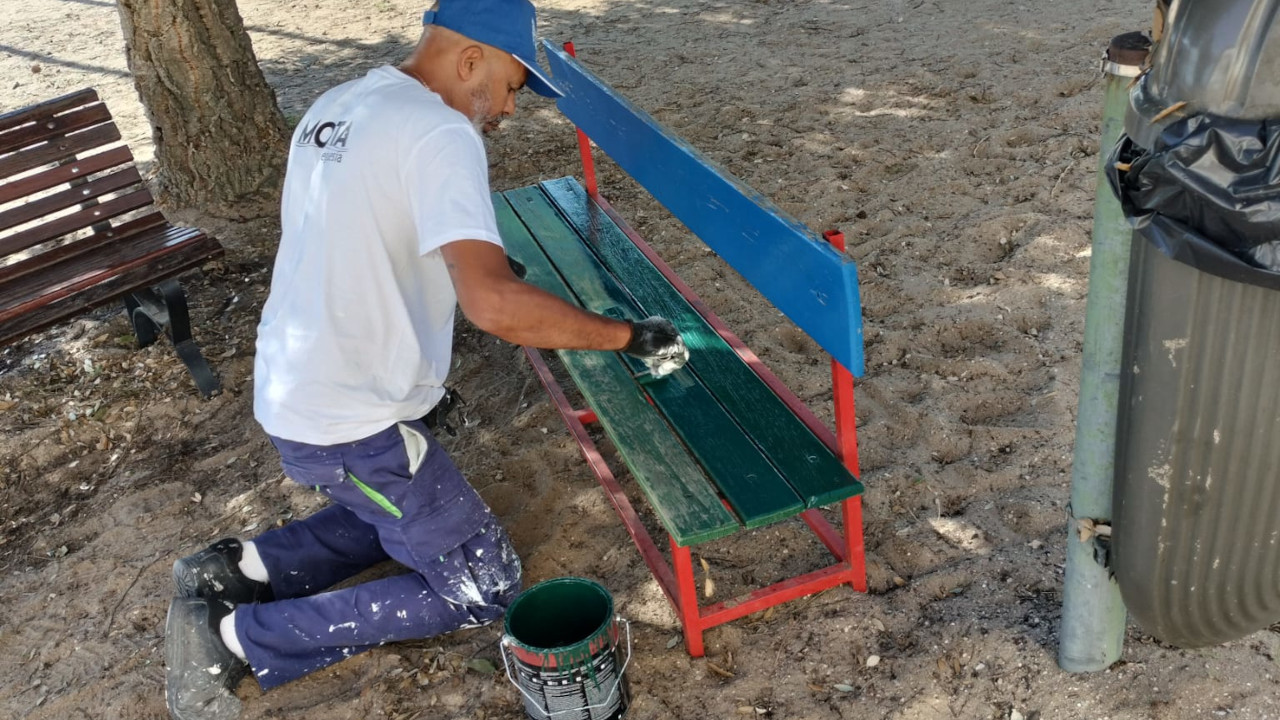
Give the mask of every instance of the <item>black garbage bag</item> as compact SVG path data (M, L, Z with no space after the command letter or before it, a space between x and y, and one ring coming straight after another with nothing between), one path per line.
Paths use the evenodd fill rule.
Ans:
M1239 120L1204 114L1178 120L1165 127L1150 150L1139 147L1126 135L1121 137L1108 162L1108 176L1127 218L1138 233L1171 258L1205 272L1228 279L1280 290L1280 120Z

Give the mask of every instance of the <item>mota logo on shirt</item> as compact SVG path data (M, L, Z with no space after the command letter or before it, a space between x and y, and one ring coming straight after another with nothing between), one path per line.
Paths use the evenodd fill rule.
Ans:
M320 121L307 125L303 125L300 131L296 145L301 146L312 146L322 149L341 152L347 149L346 145L351 128L351 121Z

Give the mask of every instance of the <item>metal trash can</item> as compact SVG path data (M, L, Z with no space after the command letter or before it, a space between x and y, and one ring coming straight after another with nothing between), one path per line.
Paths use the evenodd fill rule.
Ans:
M1130 614L1142 628L1163 641L1181 647L1197 647L1236 639L1280 620L1280 261L1280 143L1280 34L1270 31L1280 0L1198 3L1181 1L1172 6L1167 36L1155 47L1151 70L1133 89L1125 133L1112 156L1111 181L1134 228L1120 381L1110 562Z

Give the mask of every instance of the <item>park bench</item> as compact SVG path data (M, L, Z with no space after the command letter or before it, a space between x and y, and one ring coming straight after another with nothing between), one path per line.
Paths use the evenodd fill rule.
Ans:
M155 341L161 331L167 335L205 397L219 390L218 380L192 339L185 295L175 276L223 253L220 243L198 230L171 226L157 209L110 114L93 89L86 89L0 115L0 344L5 344L121 297L141 348Z
M782 603L843 584L866 591L852 378L863 370L861 317L855 264L843 256L843 236L833 231L820 238L698 153L581 66L571 54L544 43L556 84L567 94L557 102L561 112L578 127L586 188L571 176L494 194L499 227L508 253L526 267L527 280L591 311L634 320L656 313L672 320L690 345L689 365L666 378L652 379L637 360L615 352L558 351L557 356L588 407L576 409L537 349L524 350L652 572L680 617L687 651L696 658L704 655L704 630ZM836 424L835 435L787 389L599 195L588 137L832 357ZM690 547L800 515L838 562L705 608L700 607ZM598 422L669 537L671 563L667 561L585 426ZM837 531L818 508L839 503L844 533Z

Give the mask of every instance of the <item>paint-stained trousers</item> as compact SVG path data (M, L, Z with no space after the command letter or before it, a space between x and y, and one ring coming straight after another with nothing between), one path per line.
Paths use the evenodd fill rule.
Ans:
M310 517L268 532L253 540L268 572L275 602L239 606L236 611L235 630L255 675L264 691L386 642L431 637L457 629L481 625L498 619L519 591L521 564L504 530L421 421L399 423L362 441L332 446L313 446L272 437L287 477L325 493L334 503ZM414 571L326 593L322 591L390 557Z

